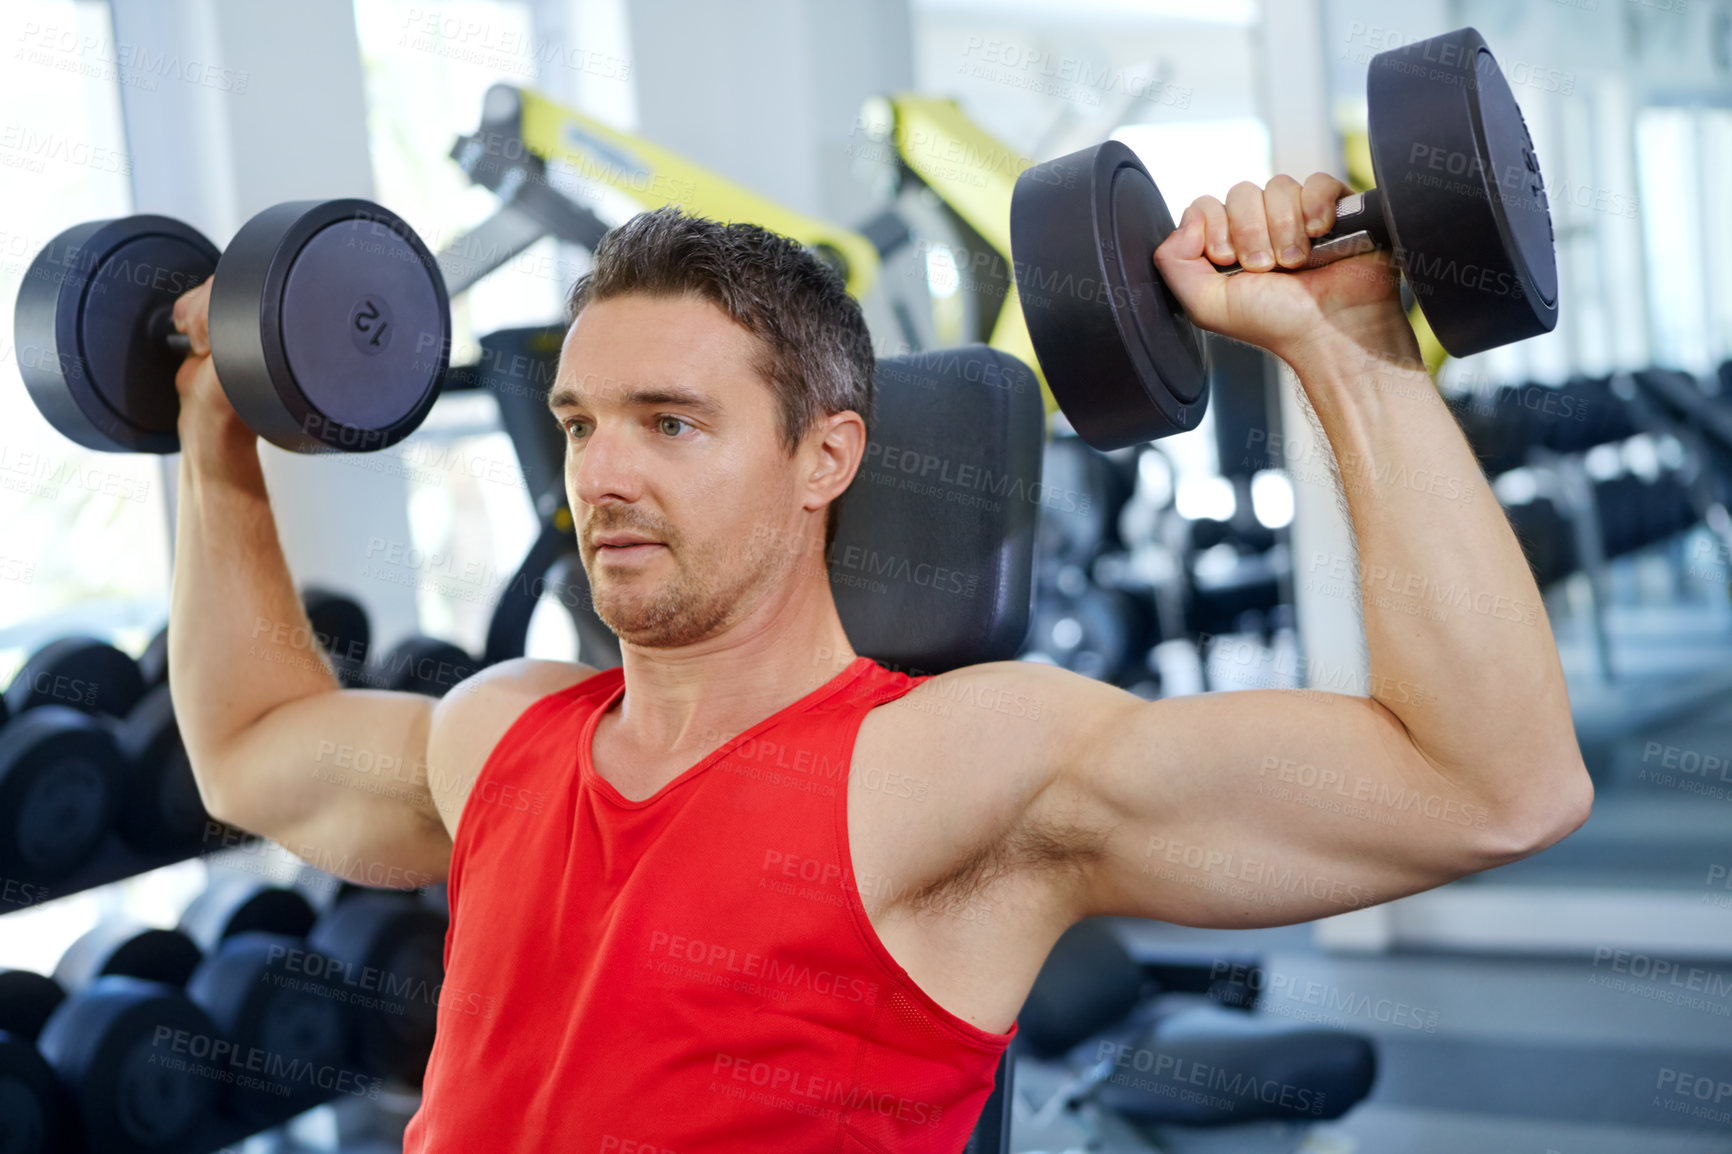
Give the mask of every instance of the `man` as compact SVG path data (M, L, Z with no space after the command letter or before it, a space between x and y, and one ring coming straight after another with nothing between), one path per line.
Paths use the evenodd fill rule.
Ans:
M1314 919L1413 893L1538 852L1582 824L1592 804L1554 643L1525 559L1462 436L1425 375L1385 257L1371 255L1295 275L1222 277L1210 263L1297 268L1347 189L1323 174L1198 200L1154 260L1196 323L1274 351L1294 368L1340 462L1363 573L1381 575L1365 605L1372 697L1257 690L1150 702L1055 667L1005 661L912 679L853 655L818 558L867 444L873 357L860 312L835 277L785 239L665 212L642 215L608 236L577 289L550 409L567 435L566 487L597 612L622 642L621 670L524 659L486 669L441 699L341 688L303 644L305 621L275 535L252 436L226 406L207 355L205 287L176 305L195 350L179 374L183 452L171 640L176 712L208 808L315 861L449 880L453 914L436 1043L406 1149L957 1151L968 1136L1027 991L1055 939L1084 916L1120 913L1203 927L1260 927ZM320 756L334 744L425 768L424 789L375 794L363 773Z

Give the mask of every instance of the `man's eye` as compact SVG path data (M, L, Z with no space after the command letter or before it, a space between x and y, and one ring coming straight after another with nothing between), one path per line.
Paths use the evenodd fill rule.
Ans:
M668 435L677 437L682 429L694 426L680 418L664 415L657 418L657 427L666 433L670 425L677 427ZM578 436L577 427L588 423L582 418L571 418L560 423L563 430L568 436Z

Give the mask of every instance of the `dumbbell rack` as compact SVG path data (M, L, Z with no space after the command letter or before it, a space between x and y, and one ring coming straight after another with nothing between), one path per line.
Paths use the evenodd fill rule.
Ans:
M348 1080L330 1085L293 1072L272 1074L251 1091L240 1087L253 1070L191 1052L150 1050L151 1061L186 1062L154 1074L191 1081L211 1106L188 1106L177 1117L172 1095L127 1104L144 1075L132 1034L179 1022L209 1045L252 1036L256 999L309 998L310 994L277 991L231 968L239 961L214 939L187 943L183 932L120 926L107 918L63 955L52 978L25 972L0 1000L0 1048L21 1093L49 1111L40 1124L67 1131L66 1152L107 1149L136 1126L187 1128L172 1154L208 1154L288 1123L311 1109L334 1104L344 1132L398 1134L412 1111L424 1050L380 1051L370 1016L401 1013L429 1044L438 983L392 1009L350 1008L339 987L330 990L345 1053L320 1060ZM347 972L380 968L379 952L414 945L424 959L441 954L446 925L441 894L412 896L346 883L318 871L277 880L243 860L269 844L252 833L216 821L182 799L140 830L138 799L127 791L103 828L79 835L80 860L29 849L19 830L0 914L13 913L197 858L213 867L213 888L225 874L262 876L248 884L301 891L307 924L290 935ZM80 757L116 758L129 771L187 772L167 705L166 664L133 658L94 638L64 638L37 649L8 690L13 722L40 716L18 733L7 772L66 773ZM359 604L308 590L308 612L322 641L352 642L367 629ZM49 821L43 799L27 792L19 812ZM165 778L126 776L124 790L148 781L145 797L158 797ZM84 724L70 731L48 724L48 705ZM53 838L71 837L78 819L56 814ZM74 733L83 744L44 744L41 734ZM84 795L46 795L63 809ZM206 977L188 981L207 961L213 968ZM446 687L391 687L436 694ZM175 970L176 949L193 960ZM255 920L241 928L279 932ZM326 621L340 610L357 621ZM261 949L257 939L237 953ZM231 1107L230 1095L251 1099ZM101 935L122 930L110 944ZM174 740L172 760L162 752Z
M294 1099L279 1112L256 1112L248 1119L227 1112L227 1107L204 1114L185 1138L169 1147L174 1154L209 1154L233 1147L249 1138L287 1125L311 1110L334 1106L339 1112L339 1125L342 1130L369 1134L387 1131L399 1131L406 1122L419 1095L414 1087L397 1081L397 1075L381 1071L368 1064L368 1059L356 1057L364 1064L351 1070L351 1086L362 1085L370 1081L369 1093L362 1095L354 1088L346 1090L339 1084L326 1088L317 1088ZM405 908L425 906L437 912L443 907L443 892L431 891L419 901L398 891L382 891L346 883L340 888L329 875L321 875L333 891L318 924L323 925L331 910L343 904L345 918L352 910L343 903L386 902L401 904ZM95 1154L104 1147L101 1141L82 1133L82 1122L74 1120L84 1115L84 1108L76 1104L80 1094L91 1092L88 1087L64 1081L67 1114L61 1121L68 1132L63 1143L53 1148L71 1154ZM163 992L185 985L185 973L173 978L162 975L139 973L149 982L167 982ZM312 869L307 866L293 883L261 883L269 890L281 885L303 893L311 885L305 874ZM15 1035L0 1032L0 1039L11 1039L7 1044L33 1043L37 1034ZM319 946L316 929L307 946L316 952L331 949L328 938L326 945ZM69 994L86 982L111 980L87 976L67 988ZM9 995L5 1009L9 1013L17 1011L16 998ZM20 1028L16 1023L0 1024L0 1031ZM159 937L171 936L168 931L146 931ZM223 1063L212 1058L212 1069L220 1069ZM99 960L86 957L85 961L92 965L100 964ZM63 1036L74 1026L67 1023L61 1031ZM442 920L439 925L438 941L443 941ZM121 967L117 972L125 974L138 972ZM220 877L212 877L212 887L220 885ZM216 1037L227 1036L219 1027ZM251 844L258 844L258 839L249 836ZM369 898L357 896L364 894L381 895ZM41 1030L40 1018L33 1030ZM54 977L62 976L58 965ZM382 939L396 942L395 936ZM107 971L91 970L92 975ZM45 1009L44 1017L52 1017ZM417 916L428 918L425 912Z
M1499 393L1498 411L1490 415L1464 398L1451 402L1488 475L1498 477L1525 466L1540 479L1542 503L1557 509L1568 534L1551 549L1533 537L1546 535L1524 504L1511 508L1511 519L1522 533L1542 587L1579 573L1585 593L1584 617L1598 682L1608 687L1621 679L1608 614L1612 598L1612 560L1674 536L1702 517L1717 499L1712 469L1664 470L1649 489L1624 480L1596 481L1587 465L1589 452L1643 434L1674 437L1689 446L1718 427L1727 446L1732 446L1732 415L1721 413L1700 389L1677 374L1651 370L1553 388L1531 384ZM1651 382L1658 380L1683 398L1696 398L1690 408L1655 403ZM1622 509L1620 487L1636 489L1635 496L1662 501L1662 509ZM1529 412L1534 395L1558 402L1557 413L1548 419ZM1696 461L1712 461L1712 454L1699 451L1689 454ZM1722 456L1722 472L1732 457Z
M1615 632L1607 621L1612 608L1611 573L1603 517L1597 516L1592 485L1578 457L1557 464L1577 492L1577 538L1591 590L1590 621L1599 662L1600 686L1582 686L1572 692L1583 699L1577 722L1578 738L1592 767L1602 750L1626 734L1684 720L1732 695L1732 669L1722 665L1669 678L1664 693L1631 693L1632 675L1612 662ZM1723 486L1732 471L1732 411L1687 373L1652 368L1628 376L1629 407L1641 431L1674 437L1684 444L1689 457L1702 465L1690 486L1690 497L1699 517L1723 498ZM1732 532L1709 517L1701 521L1727 555L1732 555Z
M7 903L11 912L107 885L211 853L210 848L190 847L154 853L144 853L126 847L112 832L98 853L69 874L47 885L28 881L18 887L18 899ZM256 836L212 821L207 829L207 838L219 839L219 848L248 848L263 844Z

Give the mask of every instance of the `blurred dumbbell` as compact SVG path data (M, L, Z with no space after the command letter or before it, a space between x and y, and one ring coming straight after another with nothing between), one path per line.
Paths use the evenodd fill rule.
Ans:
M155 1154L182 1149L211 1114L219 1085L208 1066L219 1036L210 1018L174 986L129 976L107 975L68 995L45 1022L38 1049L71 1095L84 1150L118 1154Z
M48 1018L65 997L65 990L50 977L29 970L9 969L0 971L0 1029L34 1041Z
M29 879L38 884L60 880L91 859L111 829L127 778L128 764L118 745L112 726L99 718L62 705L40 705L8 720L0 731L0 876Z
M1132 488L1127 484L1125 467L1075 437L1058 437L1046 443L1043 455L1036 557L1042 562L1087 566L1098 552L1116 543L1118 511L1131 498ZM1033 500L1037 495L1030 493L1023 498Z
M392 648L379 662L375 671L377 683L390 690L442 697L455 685L473 675L481 666L477 659L456 644L421 635L412 635Z
M311 951L302 937L249 930L224 939L192 975L187 988L190 999L210 1016L222 1036L233 1044L238 1062L256 1072L253 1078L225 1085L222 1096L224 1111L260 1127L281 1121L339 1093L360 1093L369 1079L347 1064L354 1012L328 978L326 960Z
M69 1148L72 1124L70 1103L53 1070L35 1046L45 1022L64 999L64 992L48 977L25 970L0 970L0 1150L25 1154L51 1154Z
M1225 521L1204 517L1187 521L1190 532L1188 544L1192 552L1199 553L1223 544L1231 545L1240 554L1255 554L1264 552L1274 547L1278 540L1275 531L1265 526L1252 515Z
M40 1048L75 1096L88 1149L138 1151L171 1149L190 1136L208 1115L218 1084L206 1067L219 1036L207 1017L190 1002L182 990L202 959L196 943L178 931L152 928L126 919L107 919L73 942L56 964L54 979L68 994L45 1024Z
M1618 557L1667 539L1695 524L1698 518L1687 486L1674 474L1664 473L1650 480L1630 475L1617 477L1595 484L1594 499L1600 520L1605 554L1609 558Z
M231 875L216 878L189 904L179 920L176 928L207 954L214 952L227 939L242 933L268 933L298 938L306 936L316 919L316 912L304 894L291 887L272 884L257 878Z
M365 667L370 643L370 624L365 610L358 601L341 593L315 586L310 586L302 591L302 601L317 642L330 658L341 683L350 688L366 685Z
M205 956L186 982L189 998L209 1015L253 1078L225 1085L222 1095L225 1112L258 1126L273 1124L330 1096L338 1079L354 1082L353 1073L340 1070L348 1048L349 1026L343 1001L320 983L327 967L310 952L303 939L315 922L315 912L305 896L295 889L248 877L229 876L216 878L184 911L176 929L201 947Z
M408 893L358 893L335 903L321 916L306 940L309 949L334 963L324 980L339 988L373 974L370 1005L353 1008L351 1056L361 1072L420 1085L432 1047L443 974L443 953L447 919Z
M1530 419L1536 427L1536 439L1547 448L1561 454L1584 452L1599 445L1625 440L1640 433L1627 397L1620 395L1614 377L1575 378L1558 388L1542 391L1539 386L1529 386L1522 397L1533 413Z
M1144 674L1143 659L1153 643L1154 611L1147 597L1123 590L1098 588L1081 582L1072 592L1064 589L1061 575L1060 586L1039 592L1024 653L1040 654L1060 666L1097 680L1116 682L1128 673Z
M168 683L168 627L165 623L152 638L138 660L138 666L148 688Z
M1272 619L1283 603L1284 587L1291 578L1291 554L1284 544L1257 553L1228 555L1224 552L1214 555L1228 560L1217 570L1211 558L1198 558L1193 566L1190 595L1186 609L1186 629L1191 635L1245 633L1267 633L1272 626Z
M258 1126L275 1124L339 1092L361 1092L363 1079L346 1066L351 1037L351 1015L346 996L328 980L335 967L309 947L303 935L314 923L313 909L297 891L238 877L218 880L190 905L180 922L184 931L208 944L208 954L188 980L188 995L211 1019L253 1077L223 1087L224 1112Z
M182 988L202 958L201 949L188 935L179 931L154 928L123 918L106 919L74 941L57 961L53 979L69 993L78 992L102 976L122 975Z
M41 706L60 705L95 715L123 717L145 693L145 682L135 659L113 646L90 637L64 637L51 642L31 655L6 689L5 698L9 713L16 715Z
M7 689L7 702L28 717L44 710L74 709L93 718L121 719L110 723L81 723L54 711L0 738L0 764L13 766L1 776L21 775L19 783L41 797L53 793L55 802L4 810L20 842L52 846L69 865L52 869L63 871L95 854L110 823L101 814L113 813L115 831L136 851L153 853L195 845L206 816L178 732L166 684L146 690L146 678L137 662L113 646L91 638L73 637L55 641L33 654ZM118 800L101 801L104 779L110 792L118 790ZM81 756L64 752L77 745Z
M1578 570L1580 563L1573 526L1550 499L1541 497L1532 501L1507 507L1506 512L1512 528L1524 552L1539 588L1544 589Z
M1527 411L1512 400L1512 390L1500 389L1489 394L1471 394L1449 398L1447 404L1485 473L1493 477L1519 467L1525 462L1534 439L1527 420Z
M209 819L177 727L169 686L165 683L150 689L118 725L116 734L119 747L127 762L123 800L115 829L125 843L142 854L196 849Z

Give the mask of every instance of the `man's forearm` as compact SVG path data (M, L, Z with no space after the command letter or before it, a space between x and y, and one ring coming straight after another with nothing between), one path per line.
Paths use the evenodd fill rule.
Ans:
M1405 320L1374 352L1350 343L1312 349L1292 360L1337 458L1357 544L1357 570L1369 652L1370 694L1402 720L1420 751L1449 779L1513 815L1544 812L1561 789L1584 785L1559 658L1538 589L1509 524L1458 426L1420 362ZM1354 575L1353 559L1340 559L1340 576ZM1317 559L1298 559L1302 572Z
M220 753L238 733L278 705L337 687L337 681L313 639L276 534L254 436L237 426L182 431L176 552L170 622L170 662L175 710L185 745L207 793L220 783L206 777L223 775Z

